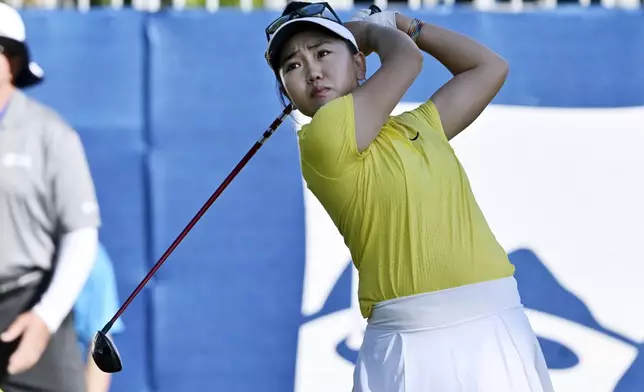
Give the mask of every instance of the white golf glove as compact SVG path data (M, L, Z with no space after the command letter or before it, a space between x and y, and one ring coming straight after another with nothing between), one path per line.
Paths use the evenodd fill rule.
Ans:
M377 24L382 26L389 27L396 29L397 28L396 19L396 15L397 11L386 11L378 12L372 15L370 9L362 9L357 12L352 18L352 20L357 21L364 21Z

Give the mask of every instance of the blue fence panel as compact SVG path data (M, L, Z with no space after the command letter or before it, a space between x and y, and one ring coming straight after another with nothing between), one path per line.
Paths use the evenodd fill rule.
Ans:
M467 35L485 44L505 58L510 64L511 69L506 84L493 102L497 104L533 106L594 107L613 107L641 105L644 101L644 74L640 71L644 65L643 37L644 33L643 14L639 12L608 11L599 9L586 10L575 8L568 10L564 9L553 12L499 13L483 13L471 11L438 14L429 12L413 12L417 17ZM448 75L442 67L428 57L420 82L414 84L405 98L411 101L419 101L445 81Z
M158 275L154 298L155 368L158 374L159 390L238 390L257 389L292 390L297 337L301 300L304 248L304 221L301 183L295 135L284 126L239 175L172 257L172 262ZM151 116L151 141L155 151L151 167L155 254L161 254L281 110L273 91L265 88L270 82L270 72L262 61L263 36L237 33L263 24L267 17L261 13L239 18L238 13L223 12L212 15L188 12L163 14L151 20L147 30L150 40ZM178 341L180 335L201 343L196 346ZM180 366L176 362L176 356L184 358ZM257 276L249 285L248 276Z
M259 12L243 15L238 12L223 11L212 14L197 12L167 12L150 19L147 31L150 41L150 93L152 142L158 148L188 149L220 145L224 138L243 138L249 146L281 110L272 73L264 61L265 37L263 27L271 21L269 15Z
M89 144L113 143L141 148L144 136L146 86L145 53L146 44L143 32L144 15L127 11L118 12L100 11L81 14L72 10L55 12L30 10L23 13L28 30L28 39L33 57L45 71L45 83L29 91L33 96L53 106L86 137Z
M227 189L171 257L171 261L158 273L153 303L155 355L154 361L160 391L191 390L249 390L253 389L292 390L296 344L302 293L304 246L304 223L301 182L295 164L296 160L286 133L281 137L276 139L273 148L266 147ZM248 144L233 141L226 147L232 152L207 155L200 153L190 156L162 153L155 154L152 166L152 180L155 254L161 254L174 239L232 168Z
M54 108L78 131L83 141L96 185L103 221L100 237L114 263L121 299L125 299L148 270L149 262L148 252L146 142L145 128L146 118L145 105L146 89L144 15L136 12L99 11L82 14L72 10L50 11L29 9L23 13L32 56L45 71L45 83L29 90L29 94ZM149 366L147 291L142 293L123 316L127 332L116 337L125 362L125 370L114 377L113 390L144 392L148 390Z
M146 166L142 153L120 148L98 149L90 144L87 152L91 169L95 179L103 223L100 233L100 238L113 262L121 301L125 300L148 270L148 237L146 189ZM149 390L149 364L151 349L149 331L151 327L147 305L150 287L139 294L122 317L126 331L115 336L115 341L124 360L124 370L115 376L112 390L145 392Z

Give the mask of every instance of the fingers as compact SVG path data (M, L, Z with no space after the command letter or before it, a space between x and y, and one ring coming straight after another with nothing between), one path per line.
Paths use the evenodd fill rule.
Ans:
M368 9L360 9L352 18L352 20L357 21L364 21L368 18L371 13L372 12Z
M369 10L371 14L382 12L382 11L379 7L374 4L373 4L369 6Z
M7 370L8 374L16 374L24 372L34 366L38 361L45 349L50 335L46 327L39 325L33 317L32 313L27 312L19 316L0 337L5 342L10 342L14 341L20 337L22 337L15 351L9 359Z
M0 339L4 342L10 342L16 340L19 336L23 334L28 325L28 318L24 315L20 315L9 327L5 332L0 335Z
M26 334L22 340L17 349L12 355L9 360L9 363L7 368L7 372L12 375L24 372L34 366L37 362L40 356L39 352L34 346Z
M396 28L396 11L387 11L374 13L369 9L360 9L352 18L353 21L361 21L378 24L378 25L386 27Z

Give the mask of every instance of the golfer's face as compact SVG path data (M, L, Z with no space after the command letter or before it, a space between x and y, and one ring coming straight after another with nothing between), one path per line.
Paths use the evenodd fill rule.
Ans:
M358 84L358 63L343 41L315 31L298 33L284 45L279 72L284 86L288 95L297 108L304 114L310 117L322 106L333 99L351 92Z

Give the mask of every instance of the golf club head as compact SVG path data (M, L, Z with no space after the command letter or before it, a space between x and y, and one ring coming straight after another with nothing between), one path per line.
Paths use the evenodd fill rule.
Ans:
M91 349L93 359L98 368L105 373L115 373L122 370L122 364L119 352L111 338L101 331L98 331L93 338Z

